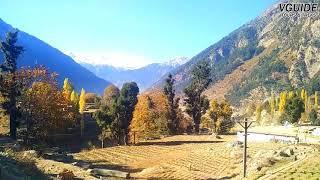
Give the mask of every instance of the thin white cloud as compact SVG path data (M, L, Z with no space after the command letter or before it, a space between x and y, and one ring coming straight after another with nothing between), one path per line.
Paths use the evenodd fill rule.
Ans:
M152 61L146 57L141 55L130 54L121 52L79 52L81 53L75 52L71 52L73 53L65 53L70 56L75 60L79 62L82 62L92 64L100 64L111 65L116 67L120 67L124 68L133 69L145 66L146 65L152 63Z

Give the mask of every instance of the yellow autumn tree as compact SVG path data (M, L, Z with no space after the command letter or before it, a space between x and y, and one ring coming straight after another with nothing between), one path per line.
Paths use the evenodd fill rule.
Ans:
M85 110L86 100L86 94L84 89L82 88L79 100L79 111L82 115L84 111Z
M256 120L259 124L261 121L261 113L263 109L262 105L260 104L259 103L256 107L255 116L256 116Z
M221 133L226 133L233 125L232 121L231 120L231 116L233 112L231 108L230 104L225 101L223 101L220 103L219 104L216 100L212 100L210 104L210 109L209 107L208 113L210 118L213 122L213 128L214 132L218 134Z
M79 97L78 93L77 93L73 90L70 97L70 101L72 102L75 107L78 107L79 103Z
M153 138L158 137L163 134L168 134L168 129L166 116L167 114L168 103L165 95L161 92L154 92L146 94L140 95L138 98L138 102L133 113L133 118L131 122L130 127L131 134L136 131L139 139L144 138Z
M318 93L316 90L314 97L314 106L315 110L318 110Z
M305 108L305 112L309 112L309 107L308 109L309 105L309 99L308 95L306 91L304 91L304 99L303 97Z
M292 92L291 90L288 95L289 100L290 99L293 98L294 94L293 90Z
M70 97L73 90L72 84L70 83L68 78L66 78L64 79L63 88L63 93L66 99L70 100L71 97Z
M275 97L274 93L272 91L271 96L269 99L270 113L273 118L273 114L274 116L276 106Z
M306 91L303 89L302 88L300 95L302 100L305 100L306 95Z
M280 95L279 100L280 98L279 103L279 112L282 114L285 110L286 103L287 99L287 92L285 91L283 92L281 92Z
M85 109L86 103L86 94L84 89L82 88L79 100L79 110L80 114L84 114L83 113ZM85 117L81 116L80 123L80 130L81 136L83 136L84 126L84 118Z

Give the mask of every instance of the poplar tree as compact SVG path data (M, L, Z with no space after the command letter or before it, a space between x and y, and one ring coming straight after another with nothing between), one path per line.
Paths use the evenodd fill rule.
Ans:
M86 101L85 96L86 94L84 89L82 88L80 96L79 105L79 111L82 115L85 109Z
M70 97L70 101L76 106L80 105L79 104L79 97L78 93L77 93L73 90Z
M306 92L303 88L301 91L301 99L304 100L305 100L305 96Z
M314 97L314 102L315 100L314 104L315 110L318 110L318 93L316 90Z
M256 107L255 118L256 116L256 121L259 122L261 121L261 113L263 109L262 105L260 104L259 103Z
M275 101L275 96L273 92L271 92L271 96L269 100L270 112L271 116L273 117L273 116L275 112L275 106L276 108Z
M285 91L283 92L281 92L280 95L279 110L280 113L282 113L286 110L285 109L287 98L287 92Z
M0 42L0 48L2 52L4 58L3 63L0 67L0 95L3 99L0 103L0 105L4 110L6 114L9 114L10 122L10 138L16 139L17 120L19 112L16 106L16 98L21 94L19 89L17 85L17 81L15 75L17 68L17 61L20 54L24 51L23 47L16 44L17 42L18 31L15 31L7 33L5 41Z
M288 95L289 100L290 99L293 98L294 94L293 90L292 92L291 90Z
M84 119L83 114L85 109L86 103L86 94L84 89L82 88L79 100L79 111L82 116L81 115L80 125L81 131L80 129L81 133L81 136L83 136L84 124Z
M66 99L70 100L71 96L71 94L73 91L73 87L71 83L70 83L68 78L66 78L64 79L63 88L63 92Z

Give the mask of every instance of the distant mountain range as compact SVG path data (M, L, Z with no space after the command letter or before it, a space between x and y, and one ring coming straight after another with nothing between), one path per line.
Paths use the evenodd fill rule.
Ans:
M46 43L37 38L22 31L20 31L18 35L18 44L22 45L25 49L25 51L19 59L18 64L19 67L26 66L35 67L33 66L43 65L51 71L59 74L58 79L59 84L61 85L65 77L69 78L77 90L83 88L88 92L102 93L105 87L107 87L110 83L103 79L98 77L91 72L74 61L72 58ZM13 30L12 26L6 23L0 18L0 39L3 41L7 32ZM0 53L0 62L2 62L2 56Z
M74 55L72 55L81 65L89 70L99 77L109 81L116 85L116 86L121 87L123 83L130 81L135 81L138 85L141 91L145 90L151 86L156 82L163 76L169 72L182 65L188 61L188 58L184 57L176 58L164 63L156 63L150 64L140 68L134 69L130 69L120 68L109 65L96 65L92 64L84 63L85 59L79 59Z

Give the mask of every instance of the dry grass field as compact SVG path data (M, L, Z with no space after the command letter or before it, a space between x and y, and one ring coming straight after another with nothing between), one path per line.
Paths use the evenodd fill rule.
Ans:
M271 180L282 179L305 179L309 180L314 179L319 179L320 177L320 156L318 152L294 164L283 169L271 176L265 179Z
M93 167L100 167L125 171L130 172L130 176L137 178L150 178L173 179L197 179L234 178L238 179L241 177L242 161L242 148L235 148L230 146L231 142L235 141L236 136L222 136L222 139L217 139L212 136L206 135L180 135L152 141L143 142L136 146L119 146L101 149L97 149L74 154L75 158L79 160L93 163ZM278 143L268 143L248 143L249 165L256 152L263 150L275 150L289 145Z

